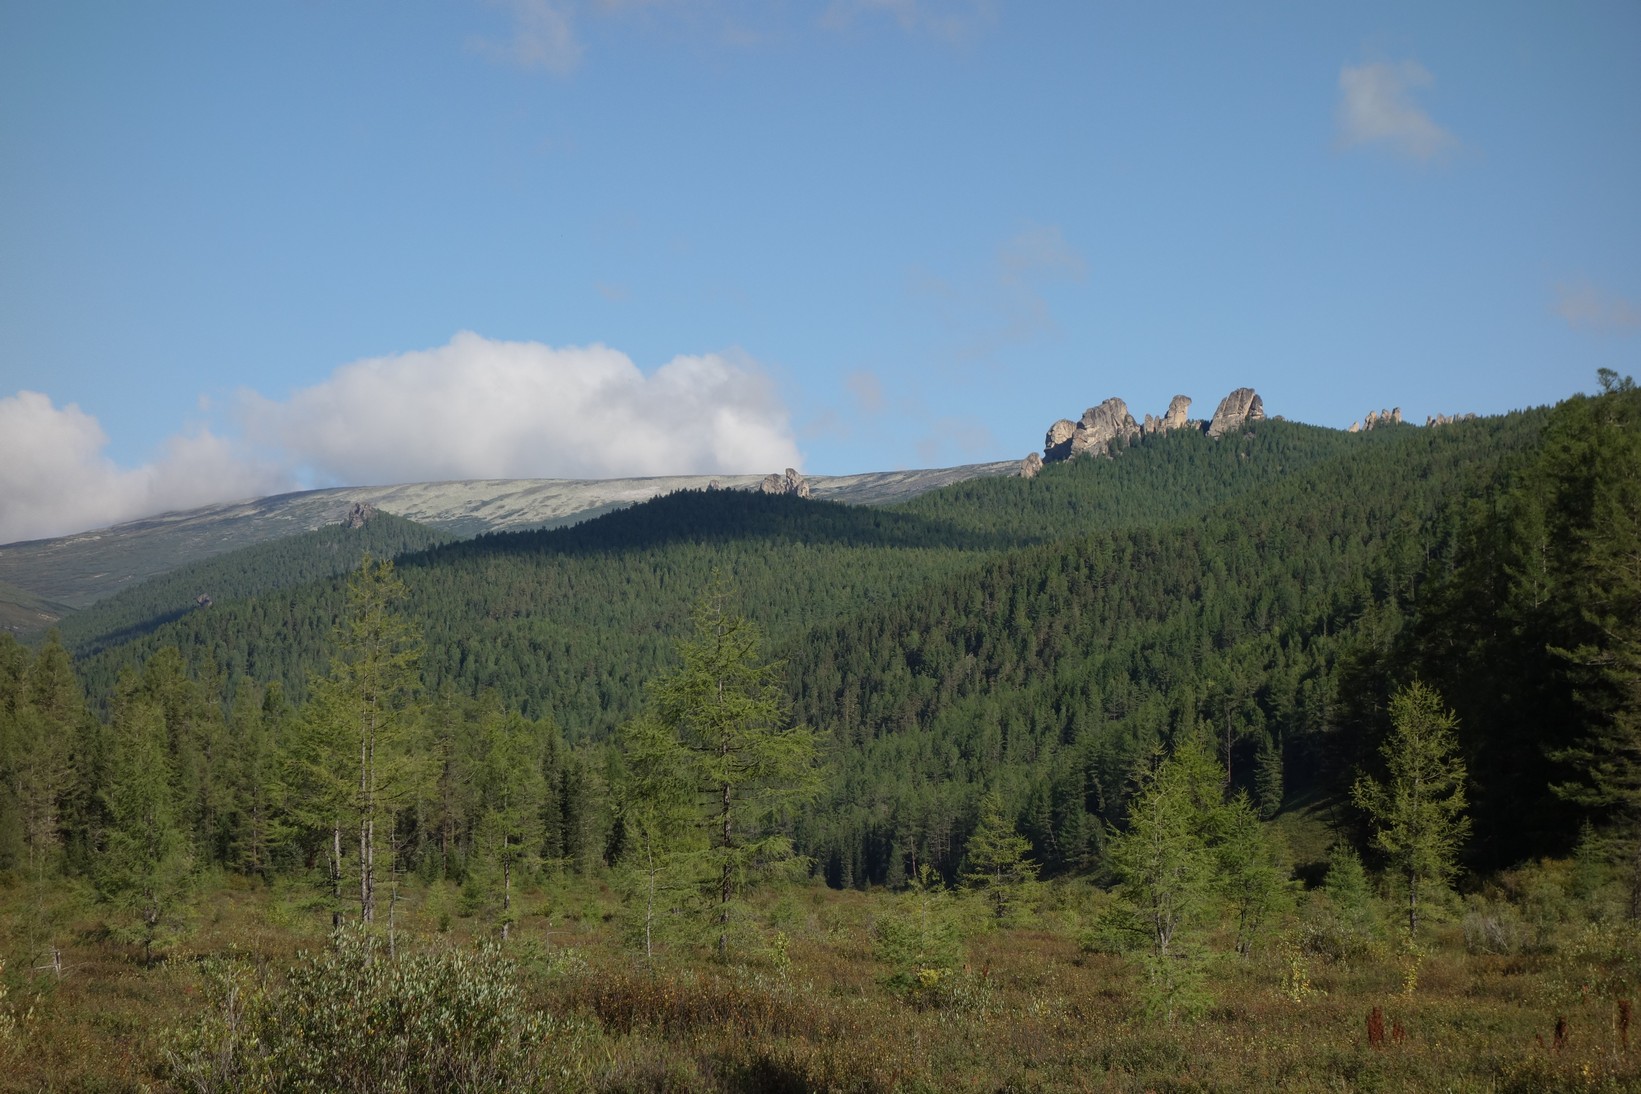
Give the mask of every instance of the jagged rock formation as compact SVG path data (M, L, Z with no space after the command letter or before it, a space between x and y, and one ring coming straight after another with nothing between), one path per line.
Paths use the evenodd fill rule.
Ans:
M779 495L793 495L806 499L811 497L811 488L806 479L792 468L787 468L783 474L773 472L763 480L759 487L760 493Z
M1234 390L1221 400L1207 429L1208 437L1217 438L1229 433L1243 429L1247 424L1262 420L1265 416L1262 401L1253 388L1243 387Z
M1042 456L1030 455L1020 465L1020 477L1033 478L1045 463L1067 460L1080 454L1110 456L1120 440L1124 444L1155 435L1185 428L1205 430L1213 437L1244 428L1247 424L1265 419L1262 401L1252 388L1239 388L1222 400L1211 424L1189 419L1192 399L1185 395L1174 395L1166 412L1159 418L1146 413L1143 423L1136 422L1122 399L1114 397L1086 410L1079 421L1064 419L1055 422L1046 433Z
M1389 410L1370 411L1364 420L1354 423L1346 432L1355 433L1368 431L1378 427L1403 423L1402 412L1400 406Z
M1061 419L1050 426L1045 437L1043 456L1044 461L1057 461L1069 458L1071 454L1071 443L1079 425L1067 419Z
M375 506L362 502L355 502L351 508L344 522L349 529L360 529L379 512Z
M1454 415L1438 414L1427 417L1426 426L1436 426L1450 424L1460 421L1476 419L1475 413L1466 413Z
M1126 443L1140 434L1140 425L1133 417L1122 398L1112 397L1084 412L1070 441L1070 455L1074 457L1081 454L1108 455L1114 445L1119 439Z
M1171 401L1167 411L1161 419L1146 413L1142 426L1142 434L1149 435L1168 432L1186 427L1190 424L1188 414L1192 400L1186 395L1175 395Z

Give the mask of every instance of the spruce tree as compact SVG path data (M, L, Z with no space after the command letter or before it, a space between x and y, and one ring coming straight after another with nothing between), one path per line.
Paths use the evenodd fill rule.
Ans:
M1006 921L1030 904L1035 891L1038 867L1029 857L1030 841L1018 833L1015 823L1006 816L1000 795L991 790L981 800L979 823L967 846L967 867L962 879L969 890L981 893L998 921Z

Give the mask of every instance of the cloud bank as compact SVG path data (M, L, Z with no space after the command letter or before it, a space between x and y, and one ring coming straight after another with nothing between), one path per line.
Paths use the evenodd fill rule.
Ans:
M491 478L608 478L687 474L762 473L803 464L786 409L768 376L751 360L723 355L678 356L647 375L627 355L601 345L555 348L540 343L495 341L465 331L438 348L355 362L282 401L243 391L236 416L242 437L225 437L206 431L170 439L155 462L124 470L103 455L109 439L96 419L72 404L58 409L46 395L26 391L0 401L0 543L62 535L168 511L307 487Z
M0 543L55 536L208 503L279 492L293 485L288 475L242 456L230 441L206 431L170 438L156 462L134 469L121 469L103 455L108 439L97 420L72 403L59 409L45 394L25 391L0 400Z
M1380 62L1342 68L1338 79L1341 96L1336 115L1338 138L1342 146L1378 145L1406 158L1427 162L1457 146L1457 140L1413 101L1414 90L1434 83L1431 74L1415 61L1396 63Z
M319 481L354 484L521 477L598 478L685 474L745 473L802 464L785 409L771 383L753 362L718 355L679 356L647 376L624 354L604 346L554 348L540 343L496 341L465 331L439 348L355 362L281 403L248 393L242 411L249 439L280 452Z

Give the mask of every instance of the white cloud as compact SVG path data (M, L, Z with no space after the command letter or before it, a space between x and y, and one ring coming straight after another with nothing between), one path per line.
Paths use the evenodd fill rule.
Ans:
M481 37L471 39L471 49L491 59L523 68L541 68L560 76L567 76L579 66L584 49L574 29L574 6L567 0L491 0L495 5L506 8L512 19L511 34L503 42Z
M500 342L463 331L441 348L349 363L325 381L278 403L247 392L242 413L248 435L324 481L353 484L512 477L596 478L682 474L746 473L802 465L787 413L770 381L753 362L718 355L679 356L647 375L624 354L601 345L559 348L532 342Z
M158 461L133 469L121 469L103 455L108 439L97 420L73 404L58 409L45 394L25 391L0 400L0 543L61 535L172 510L275 492L291 487L290 478L244 459L229 441L205 431L170 439Z
M1413 91L1433 84L1433 76L1415 61L1397 63L1379 62L1341 68L1339 79L1341 96L1336 115L1339 142L1344 146L1375 145L1386 147L1399 155L1427 162L1456 146L1458 141L1413 101Z
M1557 286L1555 312L1566 322L1574 328L1623 332L1641 329L1641 303L1608 293L1586 279Z
M244 442L203 430L171 437L152 463L123 469L103 455L109 440L96 418L72 404L58 409L47 395L25 391L0 400L0 543L68 534L165 512L318 485L354 485L488 478L599 478L691 474L759 473L803 465L788 415L771 382L754 361L722 355L678 356L647 375L624 354L601 345L557 349L538 343L502 342L463 332L442 347L342 365L328 379L280 401L243 391L237 410L246 441L257 445L257 459Z

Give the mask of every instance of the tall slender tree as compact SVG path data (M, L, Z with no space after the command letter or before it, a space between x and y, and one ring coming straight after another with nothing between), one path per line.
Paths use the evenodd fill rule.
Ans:
M348 581L347 609L336 630L337 649L327 676L317 683L307 714L308 725L297 767L305 787L310 818L331 823L333 875L339 888L344 865L342 846L344 832L357 851L351 870L357 882L359 921L368 925L376 919L379 854L390 831L392 815L412 802L423 768L412 746L417 723L414 699L422 641L418 630L397 611L409 594L388 560L377 562L367 555Z
M152 963L154 948L176 924L179 911L191 886L194 862L187 835L178 823L172 786L163 709L151 698L129 694L122 696L114 717L108 784L103 793L109 821L92 877L100 897L113 907L116 934L142 944L145 963Z
M1435 691L1418 681L1401 689L1391 698L1390 711L1393 729L1381 749L1389 775L1385 782L1364 776L1353 785L1352 798L1368 815L1373 825L1373 841L1406 886L1409 937L1417 937L1421 891L1426 885L1444 883L1457 869L1457 854L1469 831L1465 792L1466 768L1457 753L1456 720Z
M793 863L792 839L778 824L785 815L818 792L817 743L812 729L793 724L778 683L779 664L762 660L759 628L727 607L727 592L719 585L694 609L695 634L680 643L682 667L652 685L653 715L687 748L709 842L703 857L714 896L718 953L727 954L740 896L750 880Z
M518 875L539 863L544 834L542 813L548 794L542 770L542 728L519 715L492 711L485 713L478 727L481 751L476 790L481 805L474 838L474 860L470 867L483 874L493 895L502 939L508 939L514 919L513 894Z

